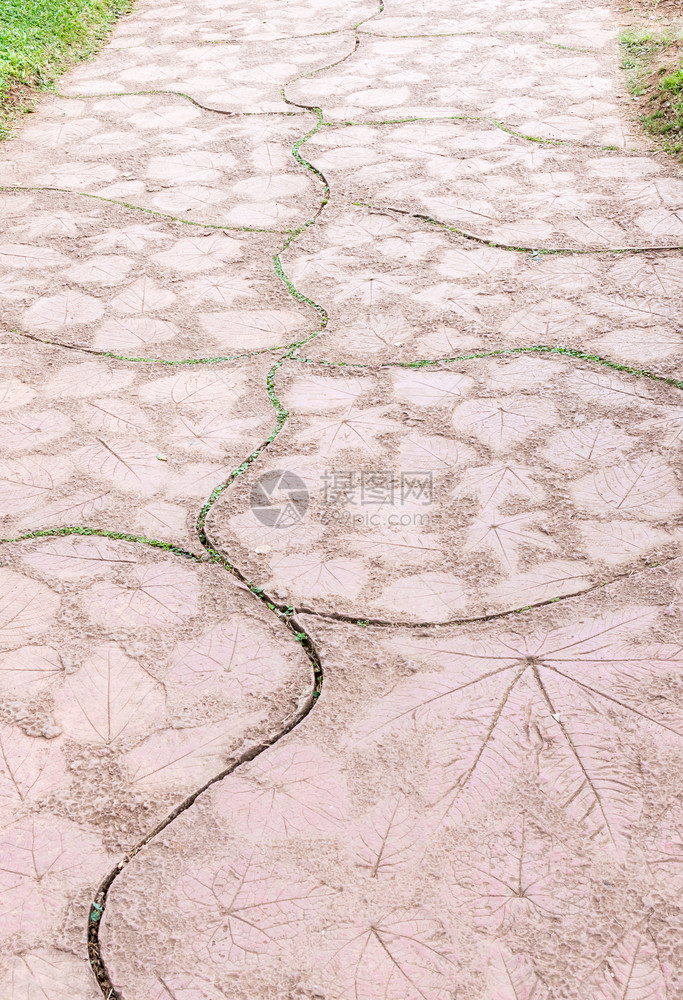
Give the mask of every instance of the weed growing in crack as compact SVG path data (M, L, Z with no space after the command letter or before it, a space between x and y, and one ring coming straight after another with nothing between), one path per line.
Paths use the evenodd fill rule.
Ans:
M101 529L84 526L66 526L49 529L38 529L23 533L18 536L0 539L0 544L8 544L43 538L76 536L87 537L100 537L113 540L130 542L169 552L175 555L198 562L205 561L203 557L174 544L142 535L106 529Z
M381 214L406 216L455 234L463 238L481 245L517 253L532 254L537 260L542 256L552 256L624 254L629 253L637 254L646 252L679 250L683 249L681 244L652 245L639 247L603 248L537 248L526 246L516 246L497 242L448 224L429 216L390 206L378 206L356 200L353 205L371 210Z
M243 226L232 226L192 220L153 209L140 206L127 202L91 193L49 186L33 186L5 185L0 187L0 192L53 192L88 198L162 218L169 221L200 228L213 230L237 232L279 234L281 230Z
M495 357L534 354L550 354L569 357L590 362L619 372L665 384L674 388L683 390L683 381L670 376L616 362L598 355L572 348L557 345L532 345L526 346L478 351L450 357L409 361L385 362L375 366L360 363L331 361L324 359L315 359L296 356L291 359L301 363L326 367L352 368L371 371L397 367L417 370L451 363Z

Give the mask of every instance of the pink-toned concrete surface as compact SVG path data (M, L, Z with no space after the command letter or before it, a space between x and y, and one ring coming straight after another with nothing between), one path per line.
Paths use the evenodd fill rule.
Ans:
M676 1000L683 997L683 578L681 574L683 398L683 170L652 149L631 121L618 64L616 12L573 0L476 0L462 10L432 2L239 4L225 0L140 0L99 57L73 71L0 154L0 528L0 1000L427 1000Z

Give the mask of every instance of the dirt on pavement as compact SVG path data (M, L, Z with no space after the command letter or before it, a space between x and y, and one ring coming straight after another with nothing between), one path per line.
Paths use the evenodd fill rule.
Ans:
M572 0L478 1L462 11L432 3L235 5L142 0L98 57L68 75L0 156L2 368L0 379L0 790L3 802L0 886L0 996L14 1000L498 1000L672 1000L683 995L683 709L681 624L683 172L631 122L617 45L618 11Z

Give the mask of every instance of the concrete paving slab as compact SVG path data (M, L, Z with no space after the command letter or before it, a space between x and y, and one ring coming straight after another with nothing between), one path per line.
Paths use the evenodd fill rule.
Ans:
M638 133L619 72L614 9L568 2L477 0L461 11L437 2L251 4L140 0L99 56L72 72L0 154L0 841L0 996L12 1000L673 1000L683 991L681 780L683 774L681 521L683 172Z
M677 623L655 604L680 586L679 573L653 570L591 597L483 626L410 630L353 630L338 624L307 620L332 669L317 711L271 753L246 767L234 783L215 786L204 799L200 820L208 838L200 842L191 816L185 815L152 846L147 864L136 858L119 880L116 905L105 916L104 937L118 975L133 997L256 995L306 997L448 997L455 988L468 996L610 996L615 981L664 997L667 982L675 982L681 957L677 920L679 884L662 867L664 853L675 856L675 797L657 793L659 768L680 767L680 711L671 714L658 695L681 669ZM163 913L178 913L178 934L163 933ZM638 772L638 762L655 752L658 771ZM141 937L149 944L143 962L130 944ZM624 766L614 770L616 747Z

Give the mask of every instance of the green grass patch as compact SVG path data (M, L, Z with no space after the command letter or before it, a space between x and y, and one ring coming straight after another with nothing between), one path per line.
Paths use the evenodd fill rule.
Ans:
M17 115L32 110L35 91L48 89L59 75L72 64L90 55L108 36L118 16L130 10L132 0L0 0L0 139L7 136Z
M622 33L619 40L622 50L622 66L626 72L627 88L634 97L640 98L643 111L641 121L646 131L661 138L665 149L672 154L683 154L683 30L672 29L662 32L647 29Z
M643 121L646 128L653 133L662 136L666 147L669 152L679 154L683 153L683 59L681 59L679 68L672 73L661 72L655 94L651 98L657 105L656 110L644 117Z
M619 40L622 50L622 66L627 75L627 85L629 92L636 96L641 96L648 91L648 79L652 71L652 64L657 54L671 45L674 40L668 33L661 33L646 29L638 31L628 31L621 34Z

